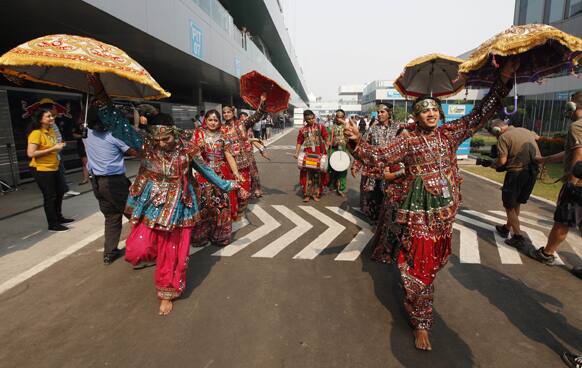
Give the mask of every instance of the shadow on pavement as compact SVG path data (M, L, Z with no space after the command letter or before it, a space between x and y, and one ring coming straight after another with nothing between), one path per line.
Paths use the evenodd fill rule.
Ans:
M362 270L369 273L374 283L375 292L378 299L392 315L393 322L391 326L386 326L386 335L389 340L391 349L390 353L400 362L403 367L417 367L421 366L432 367L470 367L474 366L473 354L470 348L460 337L456 332L450 329L435 309L435 323L431 333L431 342L434 349L430 352L419 351L415 347L411 328L408 322L408 317L403 306L403 292L400 282L400 275L396 265L377 263L369 260L371 249L364 255ZM439 293L444 292L437 289L435 293L437 298Z
M469 268L463 267L457 262L453 262L449 270L452 276L467 289L477 291L489 300L489 302L506 315L508 322L512 324L531 340L547 346L559 354L570 349L561 342L561 340L572 346L582 346L582 331L570 325L562 314L549 309L544 305L551 305L557 307L562 307L562 303L552 296L531 288L521 281L514 279L491 268L480 264Z

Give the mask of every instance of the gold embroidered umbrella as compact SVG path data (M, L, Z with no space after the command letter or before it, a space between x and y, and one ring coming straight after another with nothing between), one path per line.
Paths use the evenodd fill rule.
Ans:
M122 50L114 46L90 38L72 35L56 34L37 38L17 46L0 57L0 72L11 78L15 77L32 81L69 88L84 92L90 93L91 89L86 77L87 72L98 74L108 95L121 98L158 99L169 97L170 93L164 90L141 65L130 57Z
M508 57L519 55L520 66L515 75L516 83L534 82L551 75L563 71L573 72L582 57L582 40L551 26L542 24L529 24L520 26L513 26L489 39L476 49L469 58L459 67L459 72L466 80L466 86L489 86L493 84L499 75L499 68Z
M408 63L394 83L394 87L401 94L407 97L418 97L424 95L431 95L435 97L445 97L456 94L464 87L464 81L458 78L458 73L459 65L464 61L461 59L441 54L430 54L415 59Z

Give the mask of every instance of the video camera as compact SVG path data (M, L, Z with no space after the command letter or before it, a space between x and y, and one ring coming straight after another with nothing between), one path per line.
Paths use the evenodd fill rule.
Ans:
M476 165L482 166L485 167L489 167L493 165L494 161L494 160L489 159L480 157L476 159ZM507 170L506 165L501 166L494 169L498 172L503 172Z

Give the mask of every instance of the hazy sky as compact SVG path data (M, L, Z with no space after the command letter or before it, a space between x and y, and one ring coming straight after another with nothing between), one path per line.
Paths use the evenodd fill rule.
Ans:
M435 52L457 56L476 47L488 38L512 25L515 0L281 0L284 9L285 21L296 50L308 87L315 95L328 99L336 99L338 86L344 84L362 84L378 79L395 79L406 63L416 57Z

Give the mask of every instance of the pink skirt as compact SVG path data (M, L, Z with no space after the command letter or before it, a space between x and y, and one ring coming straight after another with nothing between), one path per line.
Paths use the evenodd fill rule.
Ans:
M191 231L192 227L176 228L171 231L156 230L148 227L142 223L133 226L126 242L126 249L125 260L135 266L143 262L156 262L155 277L155 284L157 291L158 298L170 300L177 298L184 290L186 283L186 271L188 264Z

